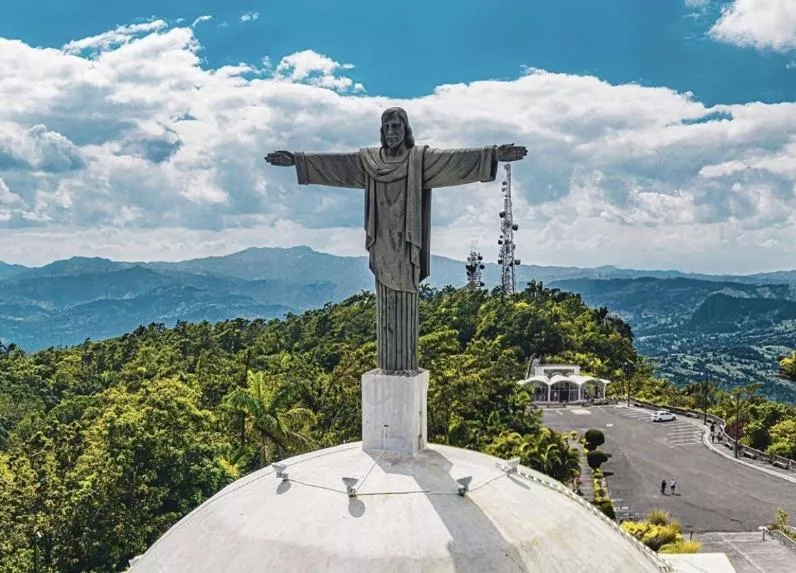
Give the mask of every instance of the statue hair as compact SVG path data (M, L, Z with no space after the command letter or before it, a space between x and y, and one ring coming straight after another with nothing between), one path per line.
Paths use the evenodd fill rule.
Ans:
M405 136L404 143L407 149L413 147L415 143L412 131L406 111L402 108L398 107L392 107L384 111L381 117L382 126L380 129L380 140L382 148L386 148L387 146L383 125L384 121L392 117L397 117L402 121L405 131Z

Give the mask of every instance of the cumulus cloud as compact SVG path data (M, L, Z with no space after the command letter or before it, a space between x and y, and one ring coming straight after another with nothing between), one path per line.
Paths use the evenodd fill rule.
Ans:
M351 79L353 67L311 50L276 57L276 66L239 64L208 70L199 57L201 47L190 25L173 27L155 21L127 26L53 50L0 39L0 102L0 260L36 264L80 254L127 259L177 259L230 252L247 247L306 244L321 250L347 255L363 253L361 191L296 185L295 170L269 167L262 159L269 150L353 150L378 143L378 121L383 108L397 104L407 108L418 142L444 148L513 142L528 146L529 156L514 168L519 255L526 263L685 268L704 271L755 271L791 265L796 253L796 172L796 103L705 106L691 94L636 85L614 85L592 76L577 76L530 69L511 80L440 86L428 96L402 100L365 95L364 86ZM474 240L492 261L502 200L498 183L439 189L434 195L434 252L462 259Z
M212 20L212 15L202 15L198 17L192 22L191 27L194 28L200 23L205 22Z
M248 12L241 15L240 17L240 21L244 23L258 20L260 16L259 12L253 11L252 12Z
M85 162L79 149L68 139L59 133L49 130L46 126L39 124L24 130L15 124L8 124L0 127L0 170L7 170L18 169L56 173L77 170L85 166Z
M161 20L154 20L152 21L117 27L116 29L94 36L72 41L64 46L64 52L71 54L79 54L85 51L102 51L114 48L127 43L136 37L151 32L164 29L167 25L165 21Z
M736 0L721 10L721 16L710 31L710 36L718 40L738 45L784 52L796 49L796 3L792 0Z
M315 86L332 89L338 91L349 91L360 92L364 91L364 85L353 81L351 78L338 75L338 71L354 69L354 65L339 63L326 56L317 53L311 50L306 50L283 57L274 72L274 77L291 81L303 81Z

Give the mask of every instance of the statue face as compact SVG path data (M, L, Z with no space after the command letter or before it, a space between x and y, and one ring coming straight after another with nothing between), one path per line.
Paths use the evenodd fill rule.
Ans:
M400 117L394 116L387 117L382 124L382 127L388 148L395 149L405 142L405 128Z

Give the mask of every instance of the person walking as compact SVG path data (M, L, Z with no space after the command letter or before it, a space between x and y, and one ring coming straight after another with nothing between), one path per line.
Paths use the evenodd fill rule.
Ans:
M661 483L661 494L666 495L666 481L664 478Z
M670 484L670 488L672 496L673 495L675 495L676 481L677 480L671 479Z

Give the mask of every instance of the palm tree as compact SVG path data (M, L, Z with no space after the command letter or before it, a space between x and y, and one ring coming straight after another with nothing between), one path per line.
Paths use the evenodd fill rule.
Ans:
M315 420L313 412L307 408L294 406L291 399L295 393L297 382L288 380L281 384L267 382L263 372L252 372L250 369L247 373L247 388L238 388L227 397L227 404L232 410L243 414L247 421L247 433L255 440L258 450L260 468L289 454L305 451L315 445L309 434L309 428Z
M231 479L236 480L242 475L252 456L253 452L249 446L245 445L241 445L233 449L229 448L226 454L217 459L218 464L227 474Z
M532 437L528 449L530 466L562 482L566 482L579 474L580 469L580 455L577 449L570 446L565 435L553 431L546 427L542 427L537 434Z

